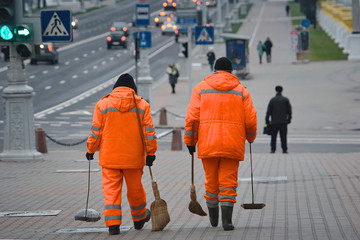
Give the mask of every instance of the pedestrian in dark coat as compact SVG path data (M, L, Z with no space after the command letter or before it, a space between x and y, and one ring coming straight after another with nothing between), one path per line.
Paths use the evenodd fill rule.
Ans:
M286 15L289 16L290 7L289 4L286 4L285 8L286 12Z
M174 63L170 63L167 69L167 72L169 76L169 82L172 88L172 92L174 95L175 91L175 86L177 83L177 81L179 76L179 72Z
M269 37L267 37L264 43L266 55L267 63L270 63L271 61L271 49L273 46L273 45Z
M215 58L215 53L214 53L212 48L209 48L209 52L207 54L207 59L210 66L211 71L213 71L213 66L216 56Z
M276 147L276 143L277 133L280 132L281 145L283 153L287 153L287 125L290 124L292 116L292 108L289 99L286 97L282 96L282 90L283 90L282 86L275 86L276 93L277 91L276 96L271 99L268 105L265 120L266 124L270 125L271 131L271 153L275 153Z

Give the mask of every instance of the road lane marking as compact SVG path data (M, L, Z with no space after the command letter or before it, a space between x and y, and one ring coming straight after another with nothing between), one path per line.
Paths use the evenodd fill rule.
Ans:
M67 107L75 103L73 102L76 101L84 96L85 96L85 98L94 94L101 90L114 84L118 77L119 76L116 76L112 78L97 86L75 97L64 102L44 110L34 114L34 118L39 118L43 117L48 114L54 113L60 107ZM154 57L156 55L165 49L173 45L174 45L174 41L171 38L168 43L165 44L161 47L150 54L149 55L149 59ZM131 67L127 69L123 72L121 74L129 72L133 70L134 70L135 66L131 66Z

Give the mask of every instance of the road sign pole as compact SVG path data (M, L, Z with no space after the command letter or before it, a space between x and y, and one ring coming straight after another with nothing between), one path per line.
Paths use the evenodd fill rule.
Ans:
M0 153L0 161L20 161L37 160L42 159L42 155L35 149L35 131L34 124L33 101L34 91L27 83L23 60L17 57L15 46L12 42L9 46L10 54L10 64L8 70L8 86L3 91L2 97L4 98L5 104L5 116L4 141L3 152Z
M191 62L192 56L191 58L192 50L192 32L191 27L188 27L187 31L188 37L188 56L186 65L187 67L187 73L189 81L188 80L189 88L189 100L191 99L192 91L192 60Z

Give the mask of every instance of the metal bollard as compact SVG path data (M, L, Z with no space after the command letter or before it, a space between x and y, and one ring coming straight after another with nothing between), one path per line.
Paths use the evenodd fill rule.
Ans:
M173 132L171 148L172 151L181 151L182 149L182 143L181 128L177 127L175 127Z
M166 110L164 107L162 109L161 107L159 120L159 125L167 125L167 119Z
M46 140L46 136L45 131L41 128L40 127L36 129L36 148L38 152L43 153L48 153L47 148Z

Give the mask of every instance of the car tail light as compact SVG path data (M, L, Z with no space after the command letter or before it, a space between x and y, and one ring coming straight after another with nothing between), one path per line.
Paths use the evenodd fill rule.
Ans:
M165 16L165 12L160 12L160 16Z
M176 3L172 3L172 6L175 7L176 7Z
M210 27L210 24L206 24L206 27Z
M171 3L173 1L171 0L167 0L168 3Z
M174 24L173 29L176 30L177 28L176 24L175 26Z
M169 22L170 20L171 22L171 18L169 17L165 20Z
M167 3L163 3L163 7L167 7Z
M75 22L78 23L78 19L75 19Z
M111 37L109 35L107 38L107 41L111 41Z
M173 18L174 16L174 14L170 14L170 17Z
M49 52L52 52L52 46L50 45L48 45L48 48Z
M126 32L127 30L126 26L125 28L124 26L123 31Z
M166 27L163 25L161 27L162 30L165 30Z
M198 0L196 4L199 5L202 3L199 1Z
M176 28L175 32L176 36L178 34L178 30Z
M111 31L116 31L116 28L115 27L111 27L110 30Z
M125 35L124 37L123 35L121 38L121 41L125 41L126 39Z

